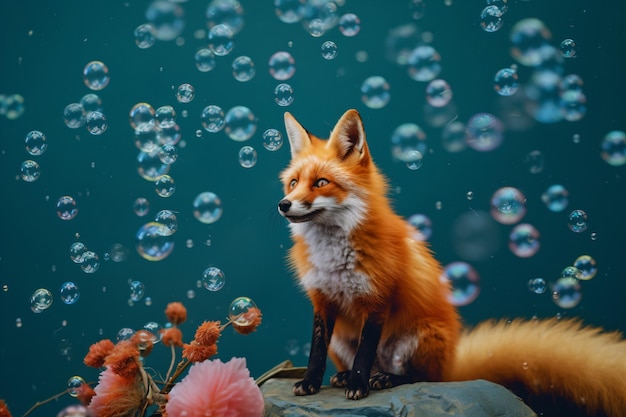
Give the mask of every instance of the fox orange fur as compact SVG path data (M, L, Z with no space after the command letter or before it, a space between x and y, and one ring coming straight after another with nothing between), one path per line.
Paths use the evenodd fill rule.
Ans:
M544 399L591 415L626 416L626 344L620 333L607 333L597 328L585 327L575 320L549 320L487 322L468 332L463 330L457 309L448 301L449 283L441 279L442 269L425 243L414 239L415 230L393 211L387 198L386 180L376 167L369 152L362 120L357 110L348 110L338 122L326 141L307 132L289 113L285 113L285 125L291 148L291 163L281 174L285 195L278 205L279 212L289 221L294 244L290 252L290 262L313 305L314 314L313 333L308 367L303 380L295 383L295 395L315 394L321 387L328 354L339 371L331 379L332 386L345 387L347 399L357 399L367 396L371 390L420 381L452 381L486 379L506 386L525 398Z

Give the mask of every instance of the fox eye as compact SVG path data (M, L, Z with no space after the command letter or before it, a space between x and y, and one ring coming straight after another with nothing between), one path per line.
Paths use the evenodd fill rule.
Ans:
M329 180L328 180L325 178L321 178L317 180L314 185L315 187L320 188L325 186L329 184Z
M292 189L295 187L298 181L296 179L292 179L289 184L289 188Z

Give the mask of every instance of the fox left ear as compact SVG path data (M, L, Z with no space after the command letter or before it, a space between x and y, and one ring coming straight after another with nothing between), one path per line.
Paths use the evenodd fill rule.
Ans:
M290 145L292 159L303 149L311 145L311 139L307 131L302 126L289 112L285 112L284 116L284 120L286 131Z
M363 156L366 145L365 133L362 120L358 111L354 109L347 110L337 123L332 132L328 144L329 147L335 147L339 157L344 160L353 154L357 154L359 159Z

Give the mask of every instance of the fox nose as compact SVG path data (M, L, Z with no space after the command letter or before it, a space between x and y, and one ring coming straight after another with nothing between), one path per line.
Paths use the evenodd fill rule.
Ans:
M290 200L286 199L283 199L278 203L278 207L281 212L286 213L290 208L292 204Z

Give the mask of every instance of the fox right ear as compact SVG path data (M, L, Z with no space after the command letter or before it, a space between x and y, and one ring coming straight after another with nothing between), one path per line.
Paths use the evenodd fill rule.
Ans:
M285 126L290 146L292 158L296 156L300 151L307 147L311 145L311 140L308 133L302 126L289 112L285 112L284 117Z

